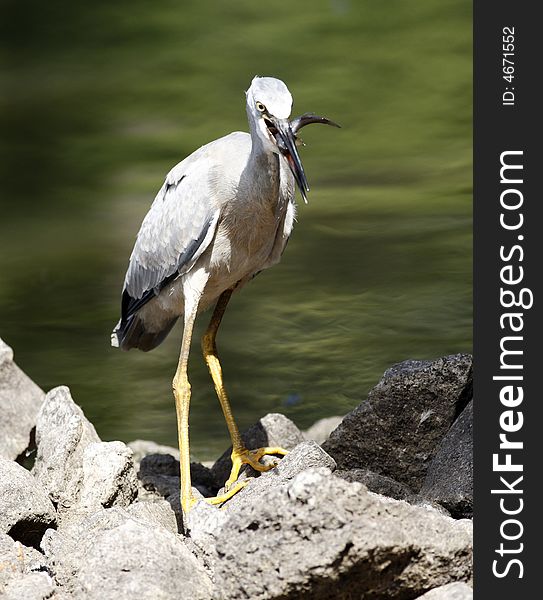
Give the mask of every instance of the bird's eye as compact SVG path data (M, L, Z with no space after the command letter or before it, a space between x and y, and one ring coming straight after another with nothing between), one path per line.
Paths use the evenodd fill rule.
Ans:
M266 111L266 107L260 102L256 102L256 107L260 112L264 112Z

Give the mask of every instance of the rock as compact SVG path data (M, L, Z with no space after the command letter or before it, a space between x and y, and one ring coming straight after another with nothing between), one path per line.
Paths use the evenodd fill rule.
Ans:
M2 458L14 460L29 447L31 432L35 426L37 414L45 396L44 392L32 381L25 375L13 361L13 353L10 347L0 338L0 410L2 417L0 421L0 457Z
M180 471L180 467L179 460L168 454L150 454L145 456L144 456L140 462L140 469L139 473L140 477L144 477L152 475L162 475L178 477L179 479Z
M11 579L5 587L3 596L4 600L46 600L52 597L55 591L53 581L49 574L44 572L38 572L25 575L18 578Z
M152 454L144 457L141 462L138 476L140 484L145 491L161 496L174 504L174 497L178 496L180 488L180 466L178 461L170 455ZM207 497L215 495L218 489L211 470L199 463L191 463L191 479L193 486L202 496ZM179 513L179 503L176 499L174 509Z
M472 570L472 544L470 534L453 520L435 512L372 494L361 484L346 482L330 474L326 468L307 470L299 474L287 485L273 488L265 496L229 511L229 518L217 536L215 572L217 596L223 600L238 598L309 598L313 600L363 598L375 600L395 600L414 598L429 589L454 581L469 580Z
M472 537L473 537L473 520L471 519L460 519L456 521L457 525L463 527L468 534Z
M47 490L51 499L58 505L59 514L66 511L78 502L83 476L83 456L88 445L100 440L93 426L85 417L81 408L74 403L67 387L58 387L48 392L38 415L36 429L36 440L38 447L33 473L37 479Z
M282 414L274 413L270 413L265 416L247 430L241 434L243 441L248 449L253 450L261 447L272 446L281 447L289 451L304 440L303 435L293 422ZM232 450L230 446L214 464L211 470L214 478L221 487L229 477L232 466L230 457Z
M132 450L120 441L112 442L93 442L84 449L82 465L83 473L79 501L81 508L87 510L96 510L100 508L107 508L113 506L128 506L134 499L137 493L137 479L132 458Z
M300 443L280 461L277 467L250 480L247 486L222 505L225 510L219 510L217 506L213 506L205 502L198 502L190 512L186 524L191 539L201 551L206 564L212 564L214 557L214 547L217 536L227 521L230 510L257 502L259 498L265 498L267 493L271 490L281 486L285 486L299 473L309 468L317 466L325 467L329 473L335 466L333 459L323 451L317 443L312 441Z
M137 476L139 485L138 500L152 503L163 499L167 501L171 514L176 521L175 532L183 530L183 517L180 502L180 470L179 461L169 454L149 454L142 458ZM191 463L191 475L193 486L193 492L196 497L205 497L214 496L218 488L210 470L199 463Z
M473 600L473 591L470 586L462 582L455 582L434 589L419 597L417 600Z
M174 487L172 491L178 491L180 487L180 462L169 455L148 455L142 460L139 474L141 482L145 484L156 480L157 487L160 487L159 481L162 477L162 486ZM198 489L202 495L207 496L214 495L219 486L215 481L211 470L200 463L192 462L190 465L192 485Z
M223 510L204 502L198 502L188 515L186 526L191 538L208 557L213 553L210 546L214 544L215 538L227 519L228 512L234 507L242 506L254 502L258 498L266 495L267 491L276 487L286 485L297 474L305 469L315 466L323 466L329 469L335 468L335 462L314 442L302 442L284 457L275 468L250 479L247 486L222 505ZM217 492L221 495L226 490L222 489Z
M126 509L128 514L133 518L167 530L174 534L178 534L178 525L175 512L169 503L163 499L155 499L151 500L136 501Z
M161 497L167 499L180 490L180 476L172 476L160 474L150 474L142 476L140 471L140 483L145 491L150 492L156 497Z
M224 525L228 518L227 512L205 502L197 502L187 516L186 527L190 534L190 538L204 554L207 558L208 562L212 562L213 553L216 537Z
M337 470L333 473L338 477L350 482L358 482L364 484L370 491L392 498L399 500L405 500L413 497L413 492L406 486L396 481L391 478L366 469L352 469L350 470Z
M305 439L307 440L314 441L320 444L326 441L333 430L342 422L343 418L342 416L333 416L331 417L323 418L317 421L308 429L302 432Z
M44 544L45 554L53 559L56 578L60 586L74 597L89 600L116 600L120 598L136 598L144 600L191 598L195 600L212 598L212 583L203 567L191 553L180 536L130 516L125 509L116 508L102 510L78 524L71 525L61 532L49 532Z
M336 467L334 460L314 441L304 441L298 445L279 461L276 467L252 479L246 487L241 490L224 504L230 511L234 507L256 502L257 498L266 496L270 490L288 484L297 474L314 467L323 467L331 471Z
M193 486L197 488L200 493L205 497L210 496L214 496L221 487L223 482L216 482L212 469L205 466L201 463L192 462L190 465L191 473L191 481Z
M44 583L44 578L27 580L27 577L37 574L48 575L48 564L46 558L39 552L33 548L23 545L19 541L15 541L8 535L0 533L0 595L4 591L2 598L17 598L21 600L40 599L47 596L33 595L28 588L28 581L34 581L37 592L48 588ZM26 594L16 595L19 588Z
M70 521L78 521L102 508L117 506L127 507L133 502L138 493L138 481L132 458L132 450L122 442L91 442L83 450L80 464L75 465L76 469L81 469L81 475L77 485L73 487L69 505L65 503L64 508L60 514L59 527L66 527Z
M56 513L46 491L27 470L15 462L0 458L0 532L8 534L15 540L21 541L24 545L38 547L45 530L56 524Z
M250 479L249 484L221 506L227 510L219 510L217 506L213 506L205 502L198 502L188 515L187 525L191 538L197 542L209 554L209 545L213 540L226 521L229 510L253 502L258 498L266 495L267 491L279 486L283 486L290 482L294 476L306 469L317 466L323 466L330 470L335 468L335 461L314 442L307 441L298 445L281 460L275 468ZM222 489L217 492L221 495L226 490Z
M458 418L440 444L434 457L429 466L420 494L421 498L438 503L443 506L456 518L473 517L473 401L471 401Z
M138 439L127 443L127 445L133 450L133 459L135 464L139 465L143 458L149 455L170 455L179 462L179 449L172 447L158 444L152 441Z
M367 399L345 417L322 447L337 461L338 469L347 470L358 468L367 469L392 478L418 492L423 483L427 468L436 451L438 445L458 415L470 400L472 392L472 356L465 354L460 354L429 361L405 361L387 370L379 383L370 392Z
M322 442L337 424L322 448L316 440L308 441L290 420L279 414L269 414L242 435L248 448L277 445L291 451L269 472L257 473L246 467L240 479L251 478L249 484L219 508L199 501L182 524L179 502L178 450L139 440L132 442L137 457L123 442L102 442L64 386L47 394L36 417L37 459L32 475L15 462L0 459L0 590L10 600L147 598L156 599L311 598L317 600L363 598L374 600L465 600L472 597L471 587L473 522L467 519L452 520L429 505L438 502L439 511L451 510L457 518L471 515L471 425L471 358L464 354L432 361L408 361L389 369L364 403L342 420L338 417L319 421L304 434ZM214 495L230 474L230 449L210 468L198 463L190 464L195 497ZM0 383L5 364L11 364L11 351L0 344ZM42 549L43 554L18 542L13 538ZM177 534L188 529L190 538ZM420 503L415 506L397 498Z
M157 444L153 442L144 440L137 440L128 444L134 453L134 462L139 474L140 480L149 483L154 477L162 475L175 478L166 485L179 489L179 478L180 472L179 453L177 449ZM193 485L205 496L214 495L221 485L216 482L210 469L214 462L206 463L191 462L191 476ZM160 487L164 487L164 483Z

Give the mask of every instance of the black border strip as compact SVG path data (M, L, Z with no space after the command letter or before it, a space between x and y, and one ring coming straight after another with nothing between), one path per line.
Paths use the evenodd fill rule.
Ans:
M536 90L540 87L543 33L535 13L536 3L495 0L491 2L479 0L474 3L474 254L475 454L475 598L496 600L532 598L538 587L541 518L540 507L543 503L537 490L543 469L540 459L543 440L543 419L541 415L543 400L543 353L539 339L543 331L541 324L543 243L543 224L539 208L542 198L539 180L543 176L541 98ZM504 80L503 64L504 35L513 35L514 54L505 58L513 61L514 76L510 81ZM493 454L500 465L506 463L508 453L512 464L522 467L522 471L498 471L493 469ZM500 432L510 441L522 442L522 449L500 449ZM509 291L527 306L505 308L513 297L505 292L500 299L500 288ZM522 165L522 169L505 169L500 178L501 158L508 164ZM492 493L493 489L508 489L499 478L503 477L513 489L508 493ZM501 202L514 206L514 198L523 202L517 209L503 208ZM523 224L516 229L506 229L500 222L500 214L506 225L515 227L523 217ZM516 280L522 271L523 279L517 284L505 284L503 279ZM531 290L534 304L528 309L530 294L521 292L522 288ZM522 317L504 317L501 328L500 317L513 311ZM513 396L502 391L506 386L513 386ZM503 104L503 92L514 92L504 98L514 104ZM520 386L524 395L521 403L517 401ZM514 375L523 379L492 379ZM505 27L514 28L514 33L504 32ZM513 150L519 154L501 154ZM519 332L510 329L522 325ZM518 511L517 515L503 513Z

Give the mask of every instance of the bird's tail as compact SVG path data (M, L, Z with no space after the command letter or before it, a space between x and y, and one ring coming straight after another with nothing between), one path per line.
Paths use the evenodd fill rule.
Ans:
M165 322L159 331L149 331L145 326L143 322L137 314L131 316L125 321L119 320L111 335L111 346L127 351L135 347L146 352L155 348L163 342L177 321L176 317Z

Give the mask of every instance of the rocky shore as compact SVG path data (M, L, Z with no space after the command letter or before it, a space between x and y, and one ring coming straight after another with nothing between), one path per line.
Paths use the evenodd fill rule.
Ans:
M390 368L359 406L344 417L327 418L304 432L282 414L268 414L243 434L248 446L279 445L291 450L275 469L265 473L243 472L252 481L220 509L199 501L185 522L179 508L179 467L177 450L141 440L129 443L102 441L65 386L44 393L14 364L12 350L0 340L0 597L7 600L212 599L466 600L472 598L472 359L466 354L447 356L434 361L406 361ZM195 495L215 495L229 473L229 449L211 465L191 464ZM30 471L22 465L26 449L36 446L35 461Z

